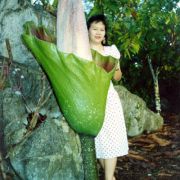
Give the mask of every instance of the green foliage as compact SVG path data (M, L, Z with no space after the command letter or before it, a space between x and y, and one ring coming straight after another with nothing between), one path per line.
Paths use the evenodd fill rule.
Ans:
M120 50L122 55L121 62L122 70L124 75L123 79L123 84L133 92L135 92L146 100L149 104L152 104L153 86L152 76L151 76L147 61L148 56L151 58L154 69L160 69L159 80L165 79L170 82L173 78L177 80L177 75L180 71L180 58L178 52L180 48L180 11L177 6L178 0L142 0L144 1L136 0L90 0L95 4L94 8L90 11L90 15L103 12L107 17L109 24L109 44L116 44Z

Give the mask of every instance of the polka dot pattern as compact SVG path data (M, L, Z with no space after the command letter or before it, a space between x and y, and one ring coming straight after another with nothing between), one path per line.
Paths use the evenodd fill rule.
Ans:
M128 144L127 135L124 118L122 107L118 94L114 88L112 83L111 81L110 86L108 92L106 107L105 113L105 117L103 125L99 133L95 139L96 157L99 158L106 159L121 156L128 154Z

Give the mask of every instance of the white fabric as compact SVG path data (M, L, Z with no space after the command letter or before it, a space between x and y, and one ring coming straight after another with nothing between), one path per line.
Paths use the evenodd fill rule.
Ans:
M106 104L105 117L103 125L99 133L95 139L96 157L98 158L107 159L115 157L122 156L128 154L128 143L126 130L123 112L121 103L118 94L114 88L112 83L111 81L110 86L108 92L107 100ZM108 46L104 47L104 54L105 56L110 55L116 58L120 58L120 54L118 50L115 45L111 45L113 46Z
M119 60L121 56L119 51L115 45L111 45L113 46L104 46L104 55L107 56L109 55L117 59L118 59L118 63L117 64L116 69L119 69L120 65L119 64Z
M111 45L113 46L104 46L104 55L106 56L110 55L118 59L120 59L120 55L121 56L119 51L115 45Z

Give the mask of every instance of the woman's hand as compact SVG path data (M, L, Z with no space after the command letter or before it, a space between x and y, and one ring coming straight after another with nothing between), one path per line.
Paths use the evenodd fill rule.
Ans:
M120 69L119 68L117 69L116 70L113 77L114 80L119 81L121 79L122 75L122 73Z

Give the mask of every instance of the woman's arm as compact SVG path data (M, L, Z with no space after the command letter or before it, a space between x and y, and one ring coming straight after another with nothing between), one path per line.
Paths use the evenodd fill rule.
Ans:
M121 69L120 68L120 64L119 60L121 55L120 54L120 53L116 46L113 44L111 47L111 55L117 59L118 59L118 63L117 63L115 72L113 78L114 80L119 81L121 79L122 75Z
M121 79L122 75L121 69L120 68L116 69L116 70L113 77L114 80L119 81Z

